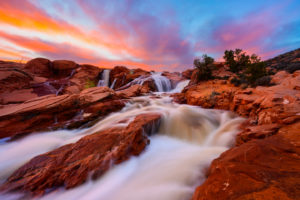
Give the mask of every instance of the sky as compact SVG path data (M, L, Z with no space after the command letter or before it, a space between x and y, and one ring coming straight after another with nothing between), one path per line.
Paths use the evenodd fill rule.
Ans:
M190 0L161 0L157 1L149 0L41 0L0 0L0 59L24 62L36 57L43 57L53 60L62 59L71 60L81 63L93 64L102 67L112 67L118 65L122 65L132 68L140 67L147 70L164 71L162 70L179 71L191 68L194 58L199 57L204 54L214 57L217 61L221 61L225 49L231 49L240 48L249 53L256 53L264 59L270 58L280 54L300 47L300 0Z

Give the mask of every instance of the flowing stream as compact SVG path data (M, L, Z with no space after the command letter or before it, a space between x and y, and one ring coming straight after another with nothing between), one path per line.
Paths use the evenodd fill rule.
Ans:
M175 104L169 94L156 93L145 96L132 98L120 112L111 114L88 129L68 130L62 130L50 132L32 134L22 139L12 142L3 141L0 145L0 182L2 183L19 167L35 156L54 149L66 144L75 142L84 136L114 126L127 126L137 115L145 113L158 113L162 115L161 124L157 133L150 137L151 142L140 156L131 158L127 161L116 166L112 165L111 169L96 181L90 180L78 187L68 190L61 188L42 197L42 199L69 200L142 200L177 200L190 199L196 187L205 180L205 174L211 162L232 145L239 126L243 119L230 112L218 110L206 109L195 106ZM18 195L10 195L4 194L0 199L18 199ZM173 92L180 91L188 82L178 84ZM161 81L162 88L168 83Z

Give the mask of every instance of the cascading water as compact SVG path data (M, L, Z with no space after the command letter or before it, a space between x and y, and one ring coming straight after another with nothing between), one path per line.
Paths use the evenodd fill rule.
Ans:
M109 80L110 70L108 69L104 69L106 70L102 70L104 71L102 72L100 80L98 82L97 87L101 86L105 86L109 87Z
M164 76L160 75L163 73L153 73L151 76L154 81L157 88L158 92L166 92L171 90L172 88L170 80Z
M148 96L132 98L123 109L119 112L111 114L91 127L91 128L73 131L67 130L33 134L22 139L12 142L3 141L0 145L0 181L2 182L15 170L31 158L37 155L66 144L75 142L85 135L91 134L97 131L116 126L125 126L133 120L136 115L148 113L159 113L162 115L161 124L158 132L149 138L151 143L140 156L131 158L127 161L118 165L114 166L103 176L95 181L90 180L78 187L68 190L62 188L48 194L39 198L53 200L77 199L92 200L96 199L105 200L146 200L161 199L163 200L190 199L196 186L202 183L205 179L205 171L213 159L217 157L229 147L233 142L239 126L243 119L225 111L204 109L195 106L174 104L168 95L159 95L152 98ZM19 196L5 194L0 197L2 199L15 199Z
M171 90L170 93L179 93L189 84L190 80L186 80L179 82L174 89Z
M167 92L171 90L172 88L170 80L164 76L160 75L163 73L159 72L155 72L151 73L151 76L145 76L147 75L141 76L139 77L130 82L124 86L125 88L129 86L137 84L142 85L147 81L152 80L154 81L156 88L158 92Z

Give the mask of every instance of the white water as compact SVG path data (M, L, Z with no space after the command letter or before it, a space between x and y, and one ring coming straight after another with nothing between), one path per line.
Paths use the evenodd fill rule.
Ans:
M91 200L95 199L106 200L149 200L154 200L158 199L163 200L190 199L196 186L205 180L204 174L211 161L227 149L233 143L237 128L243 119L236 117L228 112L204 109L193 106L176 104L171 102L171 98L166 95L159 98L156 96L137 97L132 99L124 108L121 112L112 114L99 122L89 129L73 131L60 131L36 134L24 138L14 142L0 144L0 177L3 182L11 173L25 162L34 156L56 148L65 144L74 142L84 136L109 127L116 126L125 126L133 120L136 115L144 113L158 113L162 114L162 118L161 125L157 134L150 137L151 142L144 153L112 168L102 177L95 181L90 180L86 183L79 187L69 190L60 189L45 196L41 199L74 199ZM9 196L5 195L0 199L15 198L15 196ZM124 119L128 119L124 123Z
M137 84L142 85L147 81L152 80L154 81L156 88L158 92L167 92L171 90L172 88L170 80L164 76L160 75L163 73L159 72L154 72L150 75L152 76L141 76L135 79L124 86L125 87L126 87Z
M104 72L102 72L100 80L98 82L97 87L102 86L107 86L108 88L109 84L109 78L110 70L106 69L104 70L102 71Z
M153 73L151 76L155 83L156 87L159 93L160 92L166 92L171 90L172 88L170 80L164 76L160 75L163 73Z
M179 93L189 84L190 80L186 80L179 82L176 86L176 87L169 92L173 93Z
M112 83L110 87L112 89L114 89L115 84L117 80L116 78L115 78Z

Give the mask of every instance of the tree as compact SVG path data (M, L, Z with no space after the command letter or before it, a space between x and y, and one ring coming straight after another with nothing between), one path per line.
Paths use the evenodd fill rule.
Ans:
M236 73L240 71L246 67L250 62L250 56L246 55L246 51L245 53L242 49L235 49L235 51L231 50L226 50L223 57L225 60L225 65L226 63L229 67L230 71Z
M214 59L211 57L205 54L201 57L203 58L198 58L194 59L194 67L197 68L198 72L198 80L208 80L212 78L212 64L214 63Z

